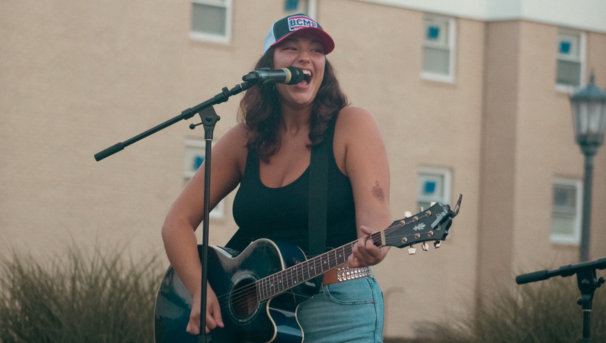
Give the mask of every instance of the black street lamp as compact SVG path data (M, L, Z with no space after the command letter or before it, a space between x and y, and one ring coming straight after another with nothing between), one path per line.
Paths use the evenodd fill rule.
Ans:
M599 147L603 144L606 127L606 93L599 88L594 83L594 76L592 72L589 84L583 89L574 94L570 99L573 113L573 121L576 140L585 156L585 165L583 193L582 230L581 234L580 261L585 262L589 260L590 240L591 193L592 191L593 159Z

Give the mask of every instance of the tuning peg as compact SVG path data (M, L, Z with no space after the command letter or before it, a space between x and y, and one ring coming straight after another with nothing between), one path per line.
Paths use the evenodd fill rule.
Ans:
M422 208L421 206L419 209L419 212L423 212L424 210L423 206Z
M434 247L437 249L441 247L441 243L439 240L434 242Z
M409 211L405 211L405 216L404 214L405 218L407 218L412 216L412 213Z
M424 251L428 251L428 246L427 242L423 242L422 244L422 248Z
M432 206L436 204L436 202L430 202L430 206Z
M412 244L408 249L409 256L410 255L414 255L416 252L416 248L412 247L414 246Z

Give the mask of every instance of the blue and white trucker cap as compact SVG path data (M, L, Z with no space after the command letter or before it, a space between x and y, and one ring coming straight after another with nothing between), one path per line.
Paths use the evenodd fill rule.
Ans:
M294 15L288 16L275 22L272 26L267 35L264 42L263 53L267 52L268 49L279 43L294 33L305 33L313 36L318 39L324 48L324 53L328 54L333 50L335 45L332 39L322 28L316 21L303 14L299 13Z

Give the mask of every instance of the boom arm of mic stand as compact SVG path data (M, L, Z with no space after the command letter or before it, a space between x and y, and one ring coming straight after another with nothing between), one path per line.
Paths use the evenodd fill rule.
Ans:
M520 285L522 284L539 281L546 280L552 277L557 276L567 277L575 274L582 270L589 269L606 269L606 258L602 258L597 260L578 264L574 265L566 265L554 270L549 271L547 270L540 271L524 274L518 275L516 278L516 283Z
M120 142L94 155L96 161L100 161L122 150L128 146L161 130L179 121L189 119L197 113L201 112L204 108L227 101L229 97L238 94L254 85L256 82L244 82L237 85L230 90L226 87L222 89L222 92L207 100L191 108L186 109L180 114L138 135L131 138L124 142Z

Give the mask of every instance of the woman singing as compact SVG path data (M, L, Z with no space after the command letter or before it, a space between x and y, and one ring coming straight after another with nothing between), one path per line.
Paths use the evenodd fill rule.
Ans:
M263 55L254 68L278 69L293 66L302 69L306 76L304 81L294 85L270 83L253 87L246 92L240 104L240 124L230 130L213 146L211 208L239 185L233 206L234 218L240 229L227 245L241 251L252 239L265 238L297 245L307 252L309 244L308 229L308 201L311 148L330 136L329 147L326 243L327 247L337 247L359 239L347 261L349 268L357 268L368 277L339 282L334 269L326 273L320 292L300 306L297 314L307 342L382 342L383 314L383 299L379 286L367 267L377 264L385 258L388 249L375 247L366 236L391 224L389 209L389 169L384 144L373 116L363 109L349 106L326 56L334 49L333 39L312 19L299 14L281 19L273 24L265 40ZM204 167L200 167L171 208L162 230L166 251L172 266L194 299L187 333L199 334L201 268L194 231L202 221L203 213ZM224 327L217 297L208 285L206 332Z

